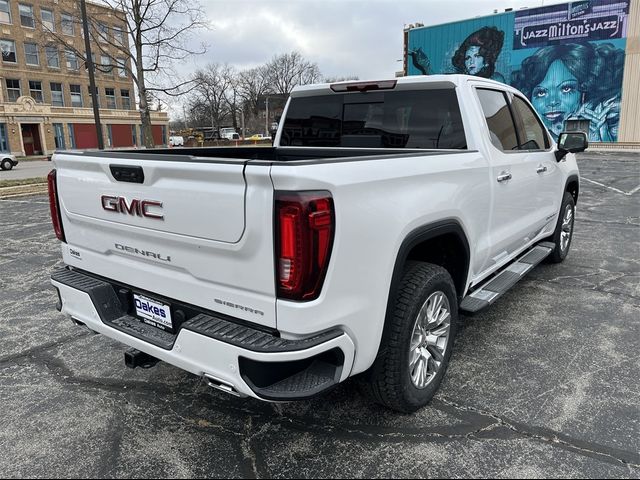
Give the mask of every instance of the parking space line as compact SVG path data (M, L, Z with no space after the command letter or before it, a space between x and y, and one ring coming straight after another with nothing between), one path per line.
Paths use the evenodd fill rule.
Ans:
M21 200L6 199L0 198L0 202L10 202L14 203L33 204L37 204L46 205L49 203L47 202L37 202Z
M629 196L633 195L635 193L640 190L640 185L639 185L629 192L626 192L622 190L601 183L584 177L580 177L582 178L580 179L591 183L611 190L624 195Z

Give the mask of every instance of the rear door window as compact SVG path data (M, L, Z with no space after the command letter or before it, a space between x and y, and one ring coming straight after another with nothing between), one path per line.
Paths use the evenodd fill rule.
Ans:
M540 121L529 105L521 97L514 96L512 102L515 117L521 144L520 147L521 150L543 150L549 147L549 140Z
M384 148L437 149L467 149L466 139L455 89L424 90L335 94L293 98L289 106L281 138L281 145L286 146Z
M476 89L484 115L486 119L492 144L499 149L503 151L513 151L519 149L518 139L512 115L504 92L486 89Z

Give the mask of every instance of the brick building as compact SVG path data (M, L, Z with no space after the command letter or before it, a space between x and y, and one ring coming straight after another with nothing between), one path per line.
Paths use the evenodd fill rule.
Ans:
M2 53L0 69L0 150L19 155L47 155L58 149L90 149L98 146L89 85L89 76L83 60L73 51L84 52L84 38L80 21L80 6L77 0L0 0L0 46ZM96 38L103 36L107 39L98 46L92 38L92 53L100 71L96 71L96 85L105 146L112 148L138 146L142 144L140 115L136 108L133 81L124 66L128 61L110 45L116 42L127 46L128 38L125 24L118 20L113 10L94 3L87 3L88 14L100 31ZM157 145L167 144L168 120L166 112L152 112L153 136Z

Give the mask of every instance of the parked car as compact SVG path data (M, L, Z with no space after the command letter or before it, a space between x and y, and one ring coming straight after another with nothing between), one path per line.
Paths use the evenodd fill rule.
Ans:
M245 139L247 140L254 141L258 141L271 140L271 138L270 136L266 136L260 133L257 133Z
M180 146L184 146L184 138L181 136L170 136L169 139L169 146L174 147Z
M313 397L358 374L374 401L401 412L412 412L431 400L446 373L459 324L458 311L473 314L491 305L543 260L560 264L569 253L580 186L575 154L588 147L585 133L561 132L557 146L525 95L510 86L484 78L461 75L431 75L389 80L300 86L291 93L273 147L206 148L184 156L169 150L116 154L108 151L60 152L54 155L55 170L49 176L51 211L65 266L51 276L60 298L59 309L80 324L130 346L127 366L158 358L202 377L210 386L230 394L270 401L289 401Z
M0 169L5 170L10 170L14 167L18 165L19 162L17 161L15 156L14 155L6 154L0 154Z

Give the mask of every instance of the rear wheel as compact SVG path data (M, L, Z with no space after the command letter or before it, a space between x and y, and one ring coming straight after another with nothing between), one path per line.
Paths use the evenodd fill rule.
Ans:
M8 159L3 159L1 163L0 164L0 168L3 170L11 170L13 167L13 163Z
M554 233L550 240L555 244L554 250L546 259L551 263L559 263L563 261L568 254L572 239L575 216L575 203L573 197L569 192L565 192L562 203L559 216Z
M387 318L378 356L374 364L365 376L366 390L377 403L401 412L410 413L424 406L432 399L440 384L448 366L457 327L457 298L453 282L448 272L441 267L421 262L408 262L396 294L395 303Z

